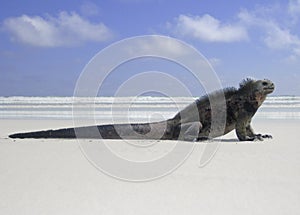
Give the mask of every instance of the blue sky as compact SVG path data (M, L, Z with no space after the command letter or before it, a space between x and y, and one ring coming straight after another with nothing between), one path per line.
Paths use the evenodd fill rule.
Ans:
M235 86L244 78L253 77L258 79L265 78L273 80L277 86L274 95L300 95L300 0L257 1L231 0L224 3L214 0L188 0L184 1L170 0L108 0L98 1L60 0L44 1L30 0L26 1L5 0L1 1L0 16L0 96L72 96L77 79L85 65L95 54L112 43L128 37L151 34L167 35L184 41L192 45L210 60L224 87ZM109 87L104 94L110 95ZM196 97L198 92L193 92Z

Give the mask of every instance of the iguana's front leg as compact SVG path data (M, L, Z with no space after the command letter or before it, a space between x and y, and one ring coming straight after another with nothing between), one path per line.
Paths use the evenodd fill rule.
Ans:
M255 134L252 128L250 122L246 127L246 131L248 136L251 137L255 138L253 139L261 140L261 141L265 138L272 138L272 136L267 134L264 135L260 134Z
M251 141L255 140L253 138L248 136L247 134L246 127L246 123L242 121L238 121L236 124L236 134L239 140L242 141Z
M240 141L247 141L262 140L262 138L260 138L254 134L253 130L250 125L251 119L247 119L246 117L241 117L237 120L236 127L236 132L237 136Z
M254 140L258 140L262 141L263 139L261 134L255 134L254 131L251 126L250 122L246 124L246 135L250 138Z
M236 133L240 141L253 141L258 140L262 141L265 138L272 138L272 136L270 135L255 134L251 126L251 120L239 119L236 125Z

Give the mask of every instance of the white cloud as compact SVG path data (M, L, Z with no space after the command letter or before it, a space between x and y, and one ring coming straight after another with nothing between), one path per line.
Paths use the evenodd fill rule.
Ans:
M189 53L185 45L179 42L177 42L171 38L168 41L167 37L158 37L155 36L142 40L141 41L138 48L144 52L155 53L159 53L172 57L180 56L184 56Z
M248 38L247 30L242 26L238 24L223 24L217 19L207 14L201 16L191 16L181 15L177 18L175 26L169 26L174 29L175 33L182 36L186 36L191 37L208 42L232 42L236 41L247 40Z
M297 23L300 18L300 0L291 0L286 3L277 3L266 5L257 5L254 10L249 11L245 9L241 10L237 15L237 21L233 22L225 23L208 14L197 16L193 16L181 15L176 19L175 23L167 23L167 28L179 36L189 37L208 42L230 42L250 40L254 43L259 39L267 47L274 50L282 51L289 54L288 59L300 60L300 44L299 27Z
M295 18L299 16L300 16L300 0L290 0L288 6L288 10L289 14Z
M294 49L295 47L295 50L300 47L300 42L299 38L295 35L291 34L289 30L287 29L283 29L279 26L273 23L269 23L268 28L266 32L266 35L264 39L265 44L269 47L275 49L287 49L291 48Z
M269 16L269 18L266 13L262 17L254 11L250 12L246 10L244 10L239 13L239 17L242 23L248 26L248 28L253 28L257 31L258 29L262 34L262 40L266 46L272 49L282 50L286 50L291 52L292 58L296 56L300 57L300 38L295 34L291 33L291 30L286 27L278 22L275 21L273 17Z
M91 41L99 42L107 40L111 38L112 34L110 30L102 23L92 23L78 15L78 14L74 12L70 13L66 12L60 12L58 16L59 17L47 16L45 18L38 16L33 16L23 15L19 17L14 17L5 19L3 24L5 29L11 33L12 39L23 43L35 46L46 47L71 46L80 44L84 42Z

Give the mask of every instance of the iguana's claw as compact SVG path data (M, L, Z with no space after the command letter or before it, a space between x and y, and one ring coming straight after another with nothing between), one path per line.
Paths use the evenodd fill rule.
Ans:
M257 134L253 137L251 137L253 141L254 139L254 141L257 140L262 141L267 138L272 139L272 136L267 134L263 135L261 134Z
M256 137L260 140L262 140L266 138L272 139L272 136L267 134L264 135L260 134L256 134L255 137Z
M250 137L248 136L246 137L246 141L263 141L263 139L261 135L255 135Z
M267 138L272 139L273 138L272 135L264 134L266 135L262 135L262 138Z

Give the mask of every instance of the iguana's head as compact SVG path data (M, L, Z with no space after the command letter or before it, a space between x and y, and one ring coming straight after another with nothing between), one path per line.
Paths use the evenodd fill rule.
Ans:
M273 92L275 88L274 83L269 80L263 79L265 80L257 80L249 79L245 79L241 84L240 82L240 87L238 91L239 91L240 95L243 96L243 99L251 101L255 101L258 106L258 107L263 103L266 98L267 95Z
M264 96L273 92L275 88L275 86L273 82L269 80L265 79L264 80L260 80L246 79L240 85L240 89L248 94L253 94L251 93L260 94Z
M274 83L269 80L263 79L265 80L259 80L255 81L255 85L257 90L264 95L266 95L272 93L274 91L275 87Z

